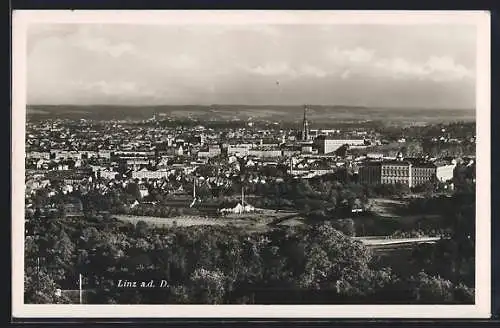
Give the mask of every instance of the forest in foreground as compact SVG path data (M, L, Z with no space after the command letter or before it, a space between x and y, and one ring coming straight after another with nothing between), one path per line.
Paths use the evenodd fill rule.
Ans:
M101 219L89 217L83 220L71 220L67 218L42 219L35 217L30 218L35 233L26 239L25 284L25 303L68 303L72 301L63 295L56 297L56 289L73 290L78 288L78 275L83 274L86 302L98 304L358 304L468 304L474 303L474 238L469 229L472 218L464 218L462 211L467 204L462 204L453 218L447 221L452 232L451 237L440 241L433 245L422 245L413 250L410 263L400 264L414 268L404 275L381 265L367 246L336 230L329 221L304 226L275 228L265 232L249 233L236 227L186 227L154 228L140 222L136 225L122 223L111 218ZM164 280L169 284L166 288L143 289L139 288L117 288L118 279L135 281ZM475 198L461 198L461 202L468 201L471 206Z

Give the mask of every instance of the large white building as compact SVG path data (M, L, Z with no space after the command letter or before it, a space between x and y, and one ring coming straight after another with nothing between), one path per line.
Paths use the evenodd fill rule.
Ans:
M106 170L101 170L99 173L102 178L107 179L115 179L115 178L117 175L119 173L111 170L104 169Z
M160 179L166 177L168 177L170 172L167 170L157 170L153 171L153 170L142 169L142 170L132 172L132 178L135 179Z
M248 151L248 155L257 157L262 158L274 158L281 157L283 153L282 152L281 150L273 149L252 149Z
M399 158L398 160L370 162L363 164L359 171L359 176L360 182L370 184L394 184L399 183L407 185L411 187L417 186L436 179L441 182L447 182L453 178L455 164L438 164L427 162L413 162Z
M249 151L252 147L252 145L248 144L243 144L239 145L228 145L227 149L227 153L230 157L230 155L244 156L248 155Z
M448 181L452 179L454 175L454 171L456 166L455 164L445 164L443 165L436 165L436 176L439 181L444 182Z
M26 154L26 158L35 159L40 159L49 160L50 158L50 152L41 152L36 151L32 152L27 152Z
M365 142L363 138L337 138L321 135L314 140L314 144L316 145L319 154L327 154L335 151L344 145L353 146L362 146Z
M310 129L310 132L311 136L316 136L325 135L330 136L335 135L340 133L340 130L334 129Z

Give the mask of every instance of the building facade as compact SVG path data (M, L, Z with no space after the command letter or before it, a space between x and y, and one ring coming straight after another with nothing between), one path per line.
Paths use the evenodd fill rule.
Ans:
M147 166L152 164L154 163L150 160L145 158L130 158L126 159L122 159L119 161L120 165L121 165L129 169L136 171L140 169L145 166Z
M221 149L219 145L209 145L208 148L205 149L198 152L197 157L200 158L208 158L215 157L221 154Z
M420 185L433 180L436 175L436 167L434 164L430 163L417 163L412 166L412 185L415 186Z
M412 187L427 183L436 179L442 182L448 181L452 179L455 165L437 165L433 163L421 162L411 163L413 162L400 159L393 161L386 161L367 163L359 168L359 181L363 183L372 184L393 184L400 183Z
M227 150L227 154L230 155L244 156L248 155L249 150L251 149L251 145L228 145Z
M265 149L252 149L248 151L248 155L250 156L254 156L260 158L276 158L281 157L283 153L282 152L281 150Z
M380 161L368 163L360 167L358 173L360 182L370 184L402 184L412 188L413 184L412 175L413 171L411 162L403 160L402 156L398 156L396 160Z
M388 161L382 162L381 167L381 184L400 184L407 185L412 188L412 164L405 161L397 160L395 161Z
M99 176L104 179L115 179L119 173L117 172L105 169L98 172Z
M360 167L358 173L359 181L362 183L373 185L374 184L381 184L381 165L383 165L379 162L374 162L376 163L368 163Z
M49 160L51 155L50 152L39 152L36 151L32 152L27 152L26 154L26 158L33 159L38 159Z
M166 170L155 170L157 171L143 169L143 170L136 171L132 172L132 176L130 176L134 179L158 179L165 178L169 176L170 172Z
M327 154L335 151L341 147L345 145L352 146L360 146L364 145L364 139L361 138L359 139L336 138L323 135L316 137L314 142L318 150L318 154Z
M437 165L436 168L436 172L435 174L437 179L441 182L446 182L450 180L454 177L454 172L456 165L454 164L444 164L442 165Z

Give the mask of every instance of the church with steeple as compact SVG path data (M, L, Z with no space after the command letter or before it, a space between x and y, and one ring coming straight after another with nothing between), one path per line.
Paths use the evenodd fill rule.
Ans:
M304 142L310 141L310 133L309 122L307 118L307 115L308 107L306 104L304 107L303 121L302 126L301 137L301 141L306 141Z
M304 108L304 112L302 126L300 141L301 147L301 152L304 153L312 153L313 151L313 140L311 140L309 121L307 115L307 113L309 109L307 105L305 105Z

